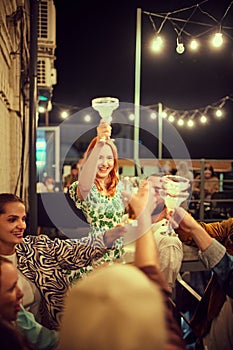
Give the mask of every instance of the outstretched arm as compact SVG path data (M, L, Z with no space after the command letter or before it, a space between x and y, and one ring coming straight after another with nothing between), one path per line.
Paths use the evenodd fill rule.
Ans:
M180 230L188 236L191 236L194 240L196 244L202 251L209 247L212 242L212 239L204 229L198 223L194 218L181 207L180 207L175 210L175 212L173 218L173 225L176 229L179 224L179 228L178 232Z
M194 240L201 251L199 255L201 259L208 269L212 269L218 281L225 293L231 297L233 297L233 257L226 253L226 248L221 244L209 235L195 220L191 215L185 212L183 208L178 208L175 213L174 218L175 222L180 222L179 225L181 229L191 235Z
M96 175L98 168L98 161L100 152L104 145L104 142L98 142L104 137L105 137L109 138L111 134L111 127L108 123L104 122L101 121L98 127L97 128L97 138L96 143L94 147L91 151L90 153L84 161L81 169L79 175L79 181L77 189L77 194L79 199L86 199L86 198L92 187L94 183Z

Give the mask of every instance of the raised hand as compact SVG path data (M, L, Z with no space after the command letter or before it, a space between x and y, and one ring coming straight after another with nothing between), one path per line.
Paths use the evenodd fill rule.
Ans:
M144 179L138 189L138 192L134 194L125 192L123 192L124 201L126 202L128 201L134 212L136 217L138 218L139 216L143 214L143 215L147 214L151 215L152 211L155 209L157 201L156 194L154 190L150 181L145 180Z
M102 119L101 118L99 126L97 128L97 137L100 142L104 140L110 139L112 130L112 128L110 124Z

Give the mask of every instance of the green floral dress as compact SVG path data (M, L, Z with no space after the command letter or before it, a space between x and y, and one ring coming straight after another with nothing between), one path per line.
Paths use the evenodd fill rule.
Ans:
M90 234L96 233L95 234L102 233L114 227L122 221L122 218L125 212L124 204L122 198L122 192L124 189L123 183L119 181L116 188L116 194L112 197L100 194L95 184L93 186L85 200L80 200L77 195L77 191L78 181L76 181L70 185L69 190L70 197L72 198L76 206L83 211L88 223L90 224L91 230ZM118 239L115 243L114 249L110 250L106 253L102 259L98 260L98 264L105 262L111 262L113 259L121 257L123 250L123 239Z

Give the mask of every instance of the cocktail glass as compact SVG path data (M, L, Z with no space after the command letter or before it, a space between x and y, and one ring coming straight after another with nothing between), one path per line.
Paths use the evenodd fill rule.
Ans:
M181 204L183 202L188 198L189 194L188 189L190 185L189 180L183 177L174 175L167 175L162 177L162 187L159 191L160 196L163 198L169 214L171 215L174 212L175 208L179 207ZM166 232L161 234L163 234L171 236L177 235L173 229L171 224L171 220L169 218Z
M117 98L113 97L100 97L92 100L92 108L98 112L101 118L101 119L110 124L111 124L112 120L112 115L113 111L117 109L119 106L119 101ZM104 142L106 139L106 138L99 140Z

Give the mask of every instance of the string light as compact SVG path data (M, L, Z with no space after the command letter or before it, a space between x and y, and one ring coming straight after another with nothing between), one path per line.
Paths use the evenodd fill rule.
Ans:
M153 120L155 120L157 118L157 114L153 112L150 114L150 118Z
M206 125L210 116L214 116L220 120L223 116L223 108L227 101L233 101L233 95L227 95L219 100L207 106L194 109L190 110L176 110L163 105L162 115L163 119L167 119L170 123L176 123L180 127L187 125L189 128L193 128L197 124L199 124L194 121L198 120L200 125ZM151 105L146 107L152 110L154 109L158 110L158 104L154 104L156 105Z
M221 109L217 109L215 115L216 113L216 117L221 118L223 114Z
M162 111L162 118L166 119L167 117L167 113L164 109L164 111Z
M161 52L163 47L163 38L162 40L161 36L156 36L154 40L153 38L152 45L152 50L157 53Z
M180 126L183 126L184 124L184 120L181 118L179 118L177 123L179 127Z
M84 116L85 123L86 122L90 122L91 120L91 116L87 114L87 115Z
M187 126L191 128L194 126L194 121L190 119L190 120L187 121Z
M178 37L177 39L177 43L176 52L179 54L183 54L185 50L184 45L182 41L181 37Z
M207 122L207 117L205 115L201 115L200 120L201 123L204 124Z
M216 48L220 48L222 46L223 42L223 38L222 33L219 32L215 34L212 40L212 45Z
M186 35L190 38L195 37L195 39L191 39L188 46L190 50L194 51L198 49L200 45L196 38L200 38L208 33L215 31L210 43L212 44L214 48L221 48L223 44L225 35L233 39L229 32L229 31L233 30L233 27L227 26L222 25L223 21L226 17L233 4L233 1L229 4L224 14L220 20L218 20L211 14L202 8L202 5L209 0L205 0L201 2L201 3L177 10L166 13L154 13L143 11L144 14L149 16L150 21L156 34L156 36L152 44L153 50L156 52L160 52L163 46L163 41L159 35L166 23L169 22L177 33L176 42L176 52L179 54L183 54L185 50L184 40L180 37ZM199 17L195 17L199 13L202 17L205 16L208 18L208 23L203 22L199 21ZM193 30L198 27L199 33L195 29L195 36L187 30L191 24ZM158 23L156 24L152 17L156 18ZM159 25L159 29L157 29L159 21L162 23ZM182 18L178 16L179 13L182 14ZM218 31L216 34L216 27L218 27ZM184 18L187 12L187 19ZM192 11L190 15L191 9ZM212 24L209 22L213 22ZM202 29L204 26L204 30Z
M196 39L192 39L190 43L189 48L194 51L197 51L199 47L199 43Z
M62 119L64 119L68 118L69 114L67 111L62 111L61 114Z
M129 120L134 121L135 118L134 114L130 114L129 116Z
M175 119L174 115L170 114L172 115L169 115L168 120L171 124L172 123L176 120Z

